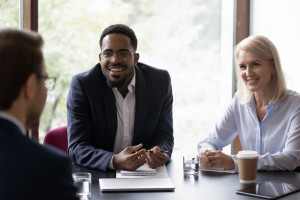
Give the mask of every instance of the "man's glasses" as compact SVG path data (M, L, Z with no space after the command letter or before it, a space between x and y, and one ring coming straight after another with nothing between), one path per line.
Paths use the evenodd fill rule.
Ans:
M131 52L126 50L122 50L117 52L116 53L119 60L130 58L129 57L136 52L132 51L134 52ZM101 55L102 59L107 60L109 60L114 56L115 52L111 51L103 51L105 52L101 52Z
M55 86L56 82L56 77L52 76L45 75L41 75L38 77L46 79L45 80L45 86L48 90L49 91L53 90Z

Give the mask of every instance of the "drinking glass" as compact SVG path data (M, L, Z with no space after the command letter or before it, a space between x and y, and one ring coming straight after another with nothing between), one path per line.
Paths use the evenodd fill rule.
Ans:
M198 175L199 173L199 158L197 154L188 154L183 156L183 167L184 175Z
M74 180L74 184L77 190L76 195L81 199L88 199L91 195L91 174L86 172L77 172L72 174Z

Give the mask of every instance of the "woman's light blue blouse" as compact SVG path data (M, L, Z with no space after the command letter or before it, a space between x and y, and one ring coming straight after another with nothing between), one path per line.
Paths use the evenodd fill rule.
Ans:
M231 143L236 136L239 135L243 150L254 150L259 153L258 168L260 170L293 170L300 165L300 95L294 91L288 90L288 95L286 99L276 103L271 102L267 105L266 114L263 120L259 122L256 111L254 97L251 98L247 104L241 104L237 92L235 95L231 103L220 122L216 124L209 137L202 141L198 145L198 151L201 152L206 149L217 150L222 150L223 147ZM235 163L235 169L238 170L236 155L232 155L233 160Z

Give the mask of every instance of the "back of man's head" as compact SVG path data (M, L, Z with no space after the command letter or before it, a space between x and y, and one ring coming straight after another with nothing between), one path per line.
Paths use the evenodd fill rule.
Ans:
M41 48L43 44L43 40L41 36L37 33L15 29L0 29L0 110L4 110L8 109L12 106L12 102L18 97L21 89L30 75L35 74L40 77L42 68L41 67L43 60L43 55L41 51Z

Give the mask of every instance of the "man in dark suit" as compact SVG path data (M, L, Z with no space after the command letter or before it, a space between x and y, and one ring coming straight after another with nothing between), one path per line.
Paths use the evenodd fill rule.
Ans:
M76 190L71 176L72 166L68 157L58 150L45 147L32 140L26 136L26 128L32 128L36 126L44 106L47 94L47 90L45 87L45 80L49 78L45 69L43 57L41 50L43 43L41 36L35 33L13 29L2 29L0 32L0 170L1 174L0 179L0 200L15 200L26 199L30 200L77 199L75 195Z
M164 164L171 156L173 148L173 130L172 107L173 100L170 76L167 71L155 68L138 62L140 54L136 53L137 45L137 40L135 34L127 25L117 24L108 27L103 32L100 38L100 47L101 51L99 58L100 63L95 65L92 69L73 77L71 84L67 102L68 116L68 141L69 145L68 152L74 163L87 167L103 170L112 169L119 170L123 169L128 170L134 170L146 162L151 168L155 168Z

